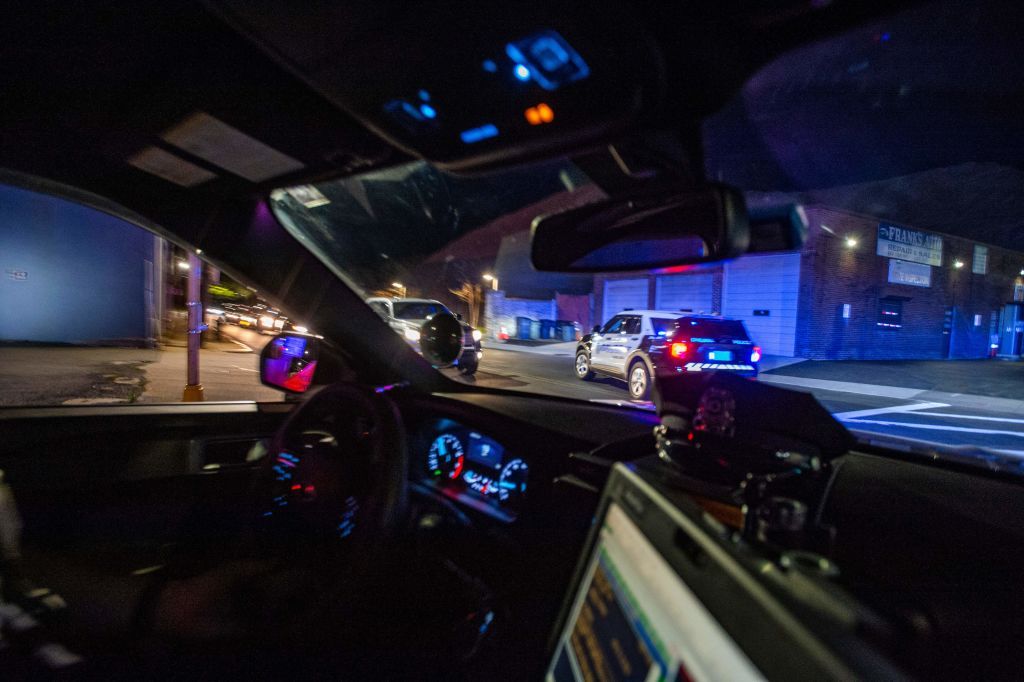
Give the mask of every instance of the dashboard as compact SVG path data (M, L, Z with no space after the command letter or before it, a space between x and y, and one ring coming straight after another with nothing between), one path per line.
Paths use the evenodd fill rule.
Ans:
M450 419L438 419L429 423L416 440L416 448L412 454L414 479L446 497L503 522L514 522L526 498L530 475L528 462L488 435Z

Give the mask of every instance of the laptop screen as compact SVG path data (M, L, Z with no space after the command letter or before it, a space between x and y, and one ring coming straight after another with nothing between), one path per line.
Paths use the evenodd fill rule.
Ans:
M634 680L638 681L673 680L760 680L764 677L621 507L614 502L609 505L564 630L561 634L546 679L560 682L574 680Z

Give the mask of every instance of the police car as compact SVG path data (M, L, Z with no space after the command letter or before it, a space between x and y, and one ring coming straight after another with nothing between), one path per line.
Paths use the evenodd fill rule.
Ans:
M455 315L441 302L433 299L372 297L365 300L378 314L419 353L420 329L425 322L438 313L446 313L454 315L461 320L461 316ZM457 363L458 370L465 375L471 375L476 372L483 354L480 341L482 332L463 322L463 352Z
M582 380L588 380L598 373L627 381L631 399L648 400L653 377L687 372L722 371L753 377L757 376L761 350L750 338L742 321L717 316L654 310L625 310L612 317L604 326L595 326L592 333L583 337L577 346L574 365L576 376Z

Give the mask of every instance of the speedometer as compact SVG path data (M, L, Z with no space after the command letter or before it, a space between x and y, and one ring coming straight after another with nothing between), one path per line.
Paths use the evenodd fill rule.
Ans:
M501 472L498 483L499 495L501 501L505 501L512 500L525 494L527 485L528 471L528 465L521 459L513 459L505 465Z
M427 459L427 467L429 474L433 478L442 478L457 479L461 473L464 465L465 458L463 445L459 438L452 434L443 434L435 439L431 445Z

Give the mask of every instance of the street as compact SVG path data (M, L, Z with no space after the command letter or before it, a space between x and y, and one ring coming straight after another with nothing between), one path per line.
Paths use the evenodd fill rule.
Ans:
M990 361L874 362L797 362L765 359L759 381L811 393L849 429L930 441L947 445L977 446L1024 458L1024 363ZM0 362L0 382L4 384L3 405L147 403L180 402L184 386L186 351L182 346L167 345L158 349L48 347L5 347ZM652 404L630 402L624 381L600 376L586 382L575 379L572 368L574 343L540 346L486 345L478 374L466 378L453 369L442 370L450 377L467 384L588 400L598 400L650 410ZM206 343L200 357L201 377L206 401L280 401L283 395L258 383L258 352L272 336L228 325L220 339Z
M943 369L951 365L958 376L945 379L945 384L962 376L974 377L974 383L990 395L983 396L923 388L920 381L911 381L909 386L895 386L799 376L802 365L792 365L761 374L760 380L783 387L810 392L831 412L850 429L931 441L947 445L979 446L1024 458L1024 368L1018 363L934 363ZM611 378L600 378L587 382L576 380L572 368L572 348L535 350L519 348L515 350L490 346L485 351L479 372L471 381L479 385L587 399L612 400L630 403L625 383ZM991 375L1004 378L1001 385L983 383L985 369ZM833 369L831 374L846 377L846 373ZM865 362L856 371L864 375ZM633 403L639 407L650 407L649 403ZM1017 397L991 397L1000 394Z

